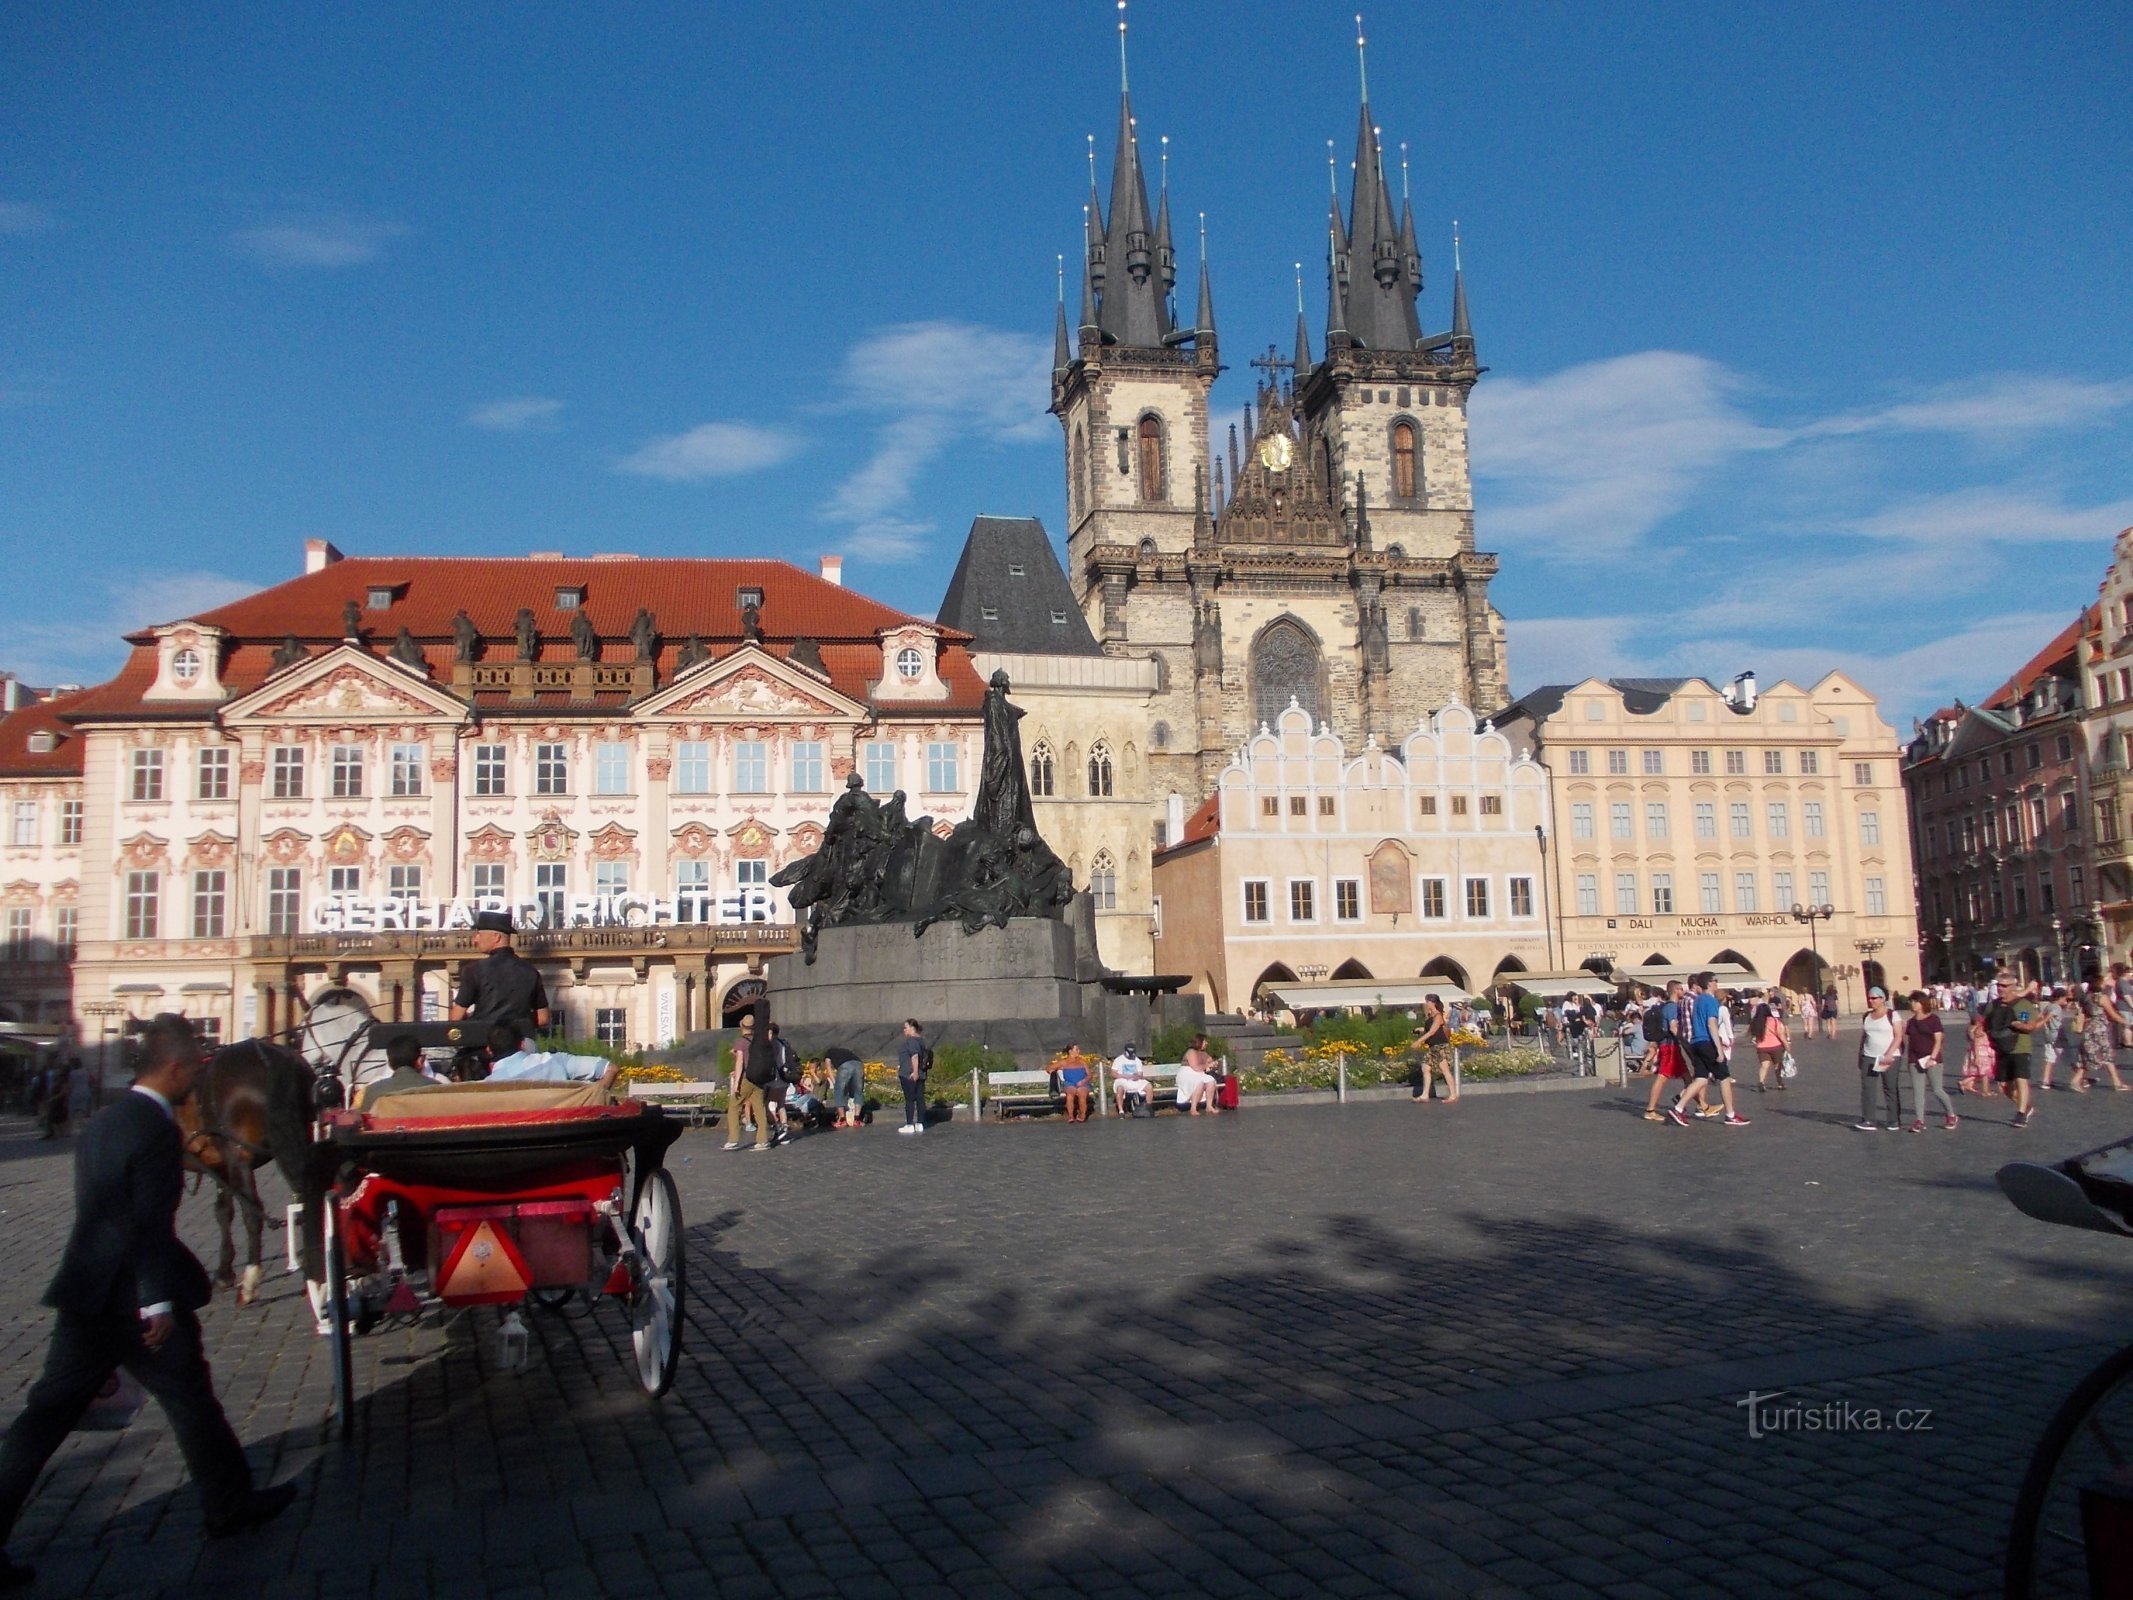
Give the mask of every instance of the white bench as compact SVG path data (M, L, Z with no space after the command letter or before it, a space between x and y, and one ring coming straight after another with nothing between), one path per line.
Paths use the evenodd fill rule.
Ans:
M1181 1063L1160 1064L1143 1062L1143 1076L1149 1087L1151 1111L1165 1104L1174 1106L1176 1085ZM1117 1102L1115 1087L1117 1080L1114 1075L1106 1088L1107 1110L1115 1110Z
M630 1097L674 1109L687 1116L692 1125L703 1127L714 1113L722 1109L721 1101L727 1089L724 1084L707 1081L681 1082L631 1082L628 1086Z
M1052 1109L1061 1101L1051 1090L1051 1073L1045 1070L1014 1070L988 1073L985 1077L986 1102L995 1117L1010 1111Z

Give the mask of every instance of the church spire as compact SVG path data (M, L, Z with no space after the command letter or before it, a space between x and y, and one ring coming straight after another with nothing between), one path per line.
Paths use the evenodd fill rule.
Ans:
M1296 262L1295 267L1295 277L1297 308L1297 320L1294 359L1294 381L1300 385L1304 374L1312 367L1310 347L1305 314L1301 273L1301 262Z
M1062 253L1058 258L1057 273L1058 277L1056 311L1054 359L1054 374L1064 372L1071 364L1072 356L1064 303L1064 258Z
M1204 211L1200 216L1200 247L1198 301L1194 330L1197 340L1214 341L1215 327L1206 243L1206 219Z
M1422 337L1414 303L1421 286L1409 268L1402 225L1395 217L1384 172L1382 146L1369 104L1361 20L1359 16L1357 41L1362 93L1346 242L1348 253L1359 269L1348 281L1347 332L1356 344L1375 350L1413 350Z
M1454 221L1454 280L1451 337L1456 347L1461 347L1471 362L1474 344L1463 281L1463 268L1458 224Z

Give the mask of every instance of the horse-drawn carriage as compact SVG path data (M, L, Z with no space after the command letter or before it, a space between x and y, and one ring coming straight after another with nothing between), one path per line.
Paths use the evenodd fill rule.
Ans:
M426 1275L430 1294L446 1307L564 1302L575 1295L619 1301L629 1318L636 1378L649 1396L663 1395L674 1379L681 1341L684 1258L679 1196L662 1157L681 1129L654 1106L610 1103L597 1085L529 1083L451 1085L381 1097L368 1110L327 1113L315 1158L333 1174L324 1204L326 1268L323 1314L333 1337L342 1432L353 1426L353 1337L398 1301L412 1303L409 1279Z
M458 1023L378 1023L354 994L336 990L317 998L287 1047L251 1039L217 1052L198 1097L188 1155L216 1178L224 1241L218 1277L231 1278L230 1210L243 1211L252 1247L239 1298L259 1284L261 1214L255 1169L277 1159L300 1204L292 1213L322 1331L334 1338L338 1412L344 1435L354 1426L352 1338L394 1312L420 1311L427 1300L451 1308L615 1300L628 1315L636 1377L647 1394L657 1398L673 1383L680 1350L684 1257L678 1192L662 1161L681 1126L641 1101L613 1104L598 1084L525 1082L445 1084L377 1097L359 1110L363 1089L387 1075L384 1042L403 1031L434 1051L459 1048Z

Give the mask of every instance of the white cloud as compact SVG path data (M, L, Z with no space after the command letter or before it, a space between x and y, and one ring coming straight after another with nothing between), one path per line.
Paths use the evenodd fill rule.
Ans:
M1846 413L1804 426L1797 433L1803 438L1882 432L1938 432L1981 436L2078 427L2103 421L2133 402L2133 383L2084 381L2040 374L2003 374L1990 379L1943 387L1914 399L1874 409Z
M617 471L675 482L694 482L717 477L741 475L780 464L799 451L800 441L783 430L743 423L716 422L699 425L680 434L653 439L617 464Z
M336 213L293 217L236 231L230 236L233 246L269 266L336 268L360 265L378 259L390 241L410 231L400 223L360 219Z
M1680 352L1649 351L1576 366L1538 381L1498 380L1477 390L1472 405L1472 456L1479 476L1505 497L1485 512L1491 543L1565 560L1625 551L1688 504L1710 472L1744 453L1781 447L1787 435L1752 421L1736 401L1744 383L1715 360Z
M934 523L895 518L876 518L856 525L841 541L841 551L856 558L888 564L914 561L924 554L929 540L936 530Z
M49 231L54 225L52 217L42 207L22 202L0 201L0 235L31 235Z
M2133 522L2133 498L2091 506L2070 506L2055 492L2026 493L2003 487L1975 487L1903 501L1853 523L1858 532L1877 537L1956 550L1974 550L1993 545L2105 541Z
M123 634L155 624L195 616L256 590L257 586L213 571L135 571L122 578L86 581L69 594L69 604L56 613L15 622L10 628L10 662L25 680L41 684L60 682L94 683L115 672L125 657Z
M963 323L929 322L883 328L858 343L846 358L839 409L881 413L883 417L870 457L830 495L821 512L827 519L855 524L855 541L869 529L893 525L906 545L920 537L900 515L921 472L951 447L967 440L1017 442L1040 439L1048 432L1050 346L1041 338Z
M472 409L465 418L469 425L489 431L514 433L518 432L553 431L559 426L564 403L558 399L539 397L515 397L485 403Z

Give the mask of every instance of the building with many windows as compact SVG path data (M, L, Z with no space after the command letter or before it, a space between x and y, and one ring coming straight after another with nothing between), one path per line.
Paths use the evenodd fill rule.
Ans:
M323 985L350 983L390 1018L442 1014L476 908L513 907L570 1033L643 1046L673 1039L755 993L764 958L792 945L789 914L767 880L818 844L834 796L851 773L946 827L968 814L982 746L982 686L963 636L844 590L829 559L820 578L780 562L717 560L344 558L313 540L304 576L225 606L130 636L132 656L112 682L21 711L0 724L0 779L11 829L4 892L9 936L25 956L0 970L0 1002L54 1019L183 1011L220 1036L274 1031Z
M2098 896L2114 892L2101 882L2090 856L2119 834L2110 802L2098 806L2092 830L2080 655L2094 618L2084 612L1979 706L1954 705L1922 722L1907 752L1904 773L1911 834L1918 865L1918 912L1935 976L1968 980L2001 967L2050 982L2097 969L2104 945Z
M1551 803L1549 886L1564 965L1620 966L1737 963L1764 981L1816 992L1834 983L1855 1006L1865 984L1913 986L1921 973L1898 742L1869 694L1838 672L1805 689L1781 681L1759 696L1736 689L1730 697L1700 678L1592 680L1534 690L1499 713L1495 725L1546 767ZM1798 921L1795 907L1831 907L1827 920Z
M1504 735L1481 726L1466 707L1453 703L1388 751L1370 740L1356 750L1294 705L1231 760L1212 794L1186 823L1182 840L1157 855L1158 969L1187 976L1214 1009L1242 1009L1274 985L1322 979L1446 979L1466 989L1553 965L1541 836L1548 804L1546 774Z
M2133 675L2133 527L2118 533L2096 603L2087 610L2077 658L2085 720L2082 741L2091 828L2088 848L2091 871L2086 904L2073 903L2072 910L2083 922L2083 938L2097 942L2117 960L2126 960L2133 944L2133 775Z

